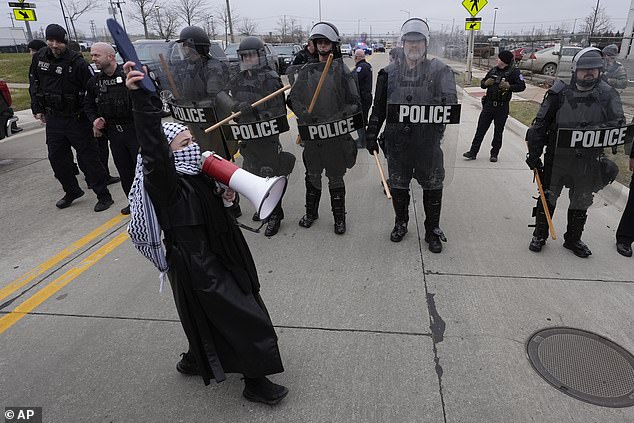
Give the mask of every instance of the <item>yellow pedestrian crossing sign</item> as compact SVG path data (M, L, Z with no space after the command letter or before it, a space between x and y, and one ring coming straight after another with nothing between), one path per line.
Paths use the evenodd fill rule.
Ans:
M16 20L27 21L34 21L38 20L36 18L35 11L31 9L13 9L13 13Z
M481 9L487 5L488 1L486 0L462 0L462 4L469 13L474 17L478 14Z
M478 30L478 31L481 30L481 22L477 21L479 22L465 22L465 30L475 31Z

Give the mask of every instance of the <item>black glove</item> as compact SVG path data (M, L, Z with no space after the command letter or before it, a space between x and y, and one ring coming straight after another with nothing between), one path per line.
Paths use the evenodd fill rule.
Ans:
M253 107L247 102L238 102L240 103L235 103L232 108L233 113L234 112L240 112L244 114L250 113L254 111Z
M488 87L492 86L495 83L495 79L493 78L489 78L484 81L484 85Z
M526 159L526 163L531 170L536 170L540 171L543 169L543 165L541 160L539 156L535 156L533 155L527 154Z
M365 139L366 143L366 147L370 155L374 155L374 152L379 152L379 146L377 141L378 131L377 126L373 125L369 125L366 130Z

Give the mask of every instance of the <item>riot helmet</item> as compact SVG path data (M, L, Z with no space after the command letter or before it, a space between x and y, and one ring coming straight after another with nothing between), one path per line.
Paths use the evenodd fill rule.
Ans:
M200 27L194 26L187 26L180 32L179 39L175 42L182 43L183 47L187 47L195 50L201 55L206 56L209 52L209 50L211 43L209 38L205 31Z
M588 88L594 86L597 82L599 77L593 78L587 77L581 80L577 80L577 70L594 69L598 69L600 74L604 68L604 56L602 51L595 47L586 47L575 54L572 61L572 81L579 85L579 86Z
M429 42L429 28L426 22L419 18L411 18L404 22L401 29L401 40L403 44L404 52L404 56L409 60L416 62L426 57L427 49ZM420 41L424 41L424 45L422 47Z
M607 45L609 46L604 47L602 51L605 57L614 57L618 55L618 49L617 45L613 44Z
M341 40L338 29L332 24L328 22L317 22L312 28L308 39L313 42L314 47L317 53L322 56L326 56L333 52L334 58L341 58L340 45ZM331 41L332 45L331 49L327 51L321 50L318 47L318 40L325 40Z
M268 66L264 42L260 38L253 36L248 36L241 41L237 50L237 52L240 62L240 70L249 70L261 68Z

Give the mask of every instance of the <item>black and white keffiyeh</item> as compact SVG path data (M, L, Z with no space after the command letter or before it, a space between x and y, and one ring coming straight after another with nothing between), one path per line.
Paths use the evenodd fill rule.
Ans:
M144 186L143 179L143 172L142 157L138 154L134 180L129 193L130 213L131 218L128 227L128 232L136 249L155 265L160 272L160 291L162 291L168 270L168 266L164 250L161 241L161 231L153 204ZM175 163L176 171L183 174L194 175L200 173L200 149L197 143L193 143L184 149L174 152L173 156ZM178 134L189 129L183 125L171 122L161 124L168 143L171 143Z

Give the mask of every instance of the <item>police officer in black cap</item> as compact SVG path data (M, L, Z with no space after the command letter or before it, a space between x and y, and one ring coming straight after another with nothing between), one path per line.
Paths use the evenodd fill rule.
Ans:
M30 82L31 108L35 118L46 124L46 134L49 160L56 177L60 182L65 192L64 197L57 202L56 206L61 209L70 206L74 200L84 195L84 191L79 186L74 170L71 146L76 150L80 167L86 176L87 183L97 195L98 201L94 208L96 212L107 210L114 202L107 188L107 174L98 157L98 148L92 132L91 125L83 110L83 102L88 80L93 76L92 69L80 54L67 48L67 33L60 25L50 24L45 31L48 48L42 49L34 55L31 67Z
M94 76L89 80L84 104L87 117L92 124L95 138L107 148L109 142L115 164L120 175L122 188L127 197L134 179L136 163L139 146L136 136L132 114L132 108L125 82L125 76L122 65L117 64L113 47L107 43L99 42L91 45L91 57L100 73ZM120 211L124 214L131 213L128 205Z
M494 133L490 155L490 162L497 162L499 152L501 148L504 128L509 112L509 103L513 92L523 92L526 88L523 76L515 66L513 53L507 50L499 52L496 64L481 81L481 87L488 90L482 100L482 110L478 120L478 124L470 150L462 154L467 160L475 160L484 138L492 122L494 123Z
M590 249L581 239L587 217L587 209L593 204L593 195L617 177L618 167L605 156L602 148L575 143L574 147L558 140L558 130L567 128L594 132L603 128L611 128L624 125L625 119L619 93L600 77L604 62L603 53L598 48L588 47L578 52L572 60L572 77L569 85L558 79L547 92L533 124L526 136L529 148L526 163L532 169L540 172L550 215L554 213L557 201L564 187L568 187L570 201L567 217L567 229L563 246L579 257L586 258L592 254ZM530 251L539 252L545 244L549 231L546 214L539 199L533 213L536 218L533 237L529 245ZM541 157L546 146L543 166Z

